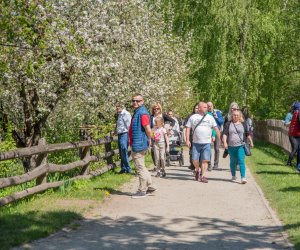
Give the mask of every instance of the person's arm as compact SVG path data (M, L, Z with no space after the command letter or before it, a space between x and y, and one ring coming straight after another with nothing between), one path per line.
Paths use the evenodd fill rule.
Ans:
M131 118L132 118L130 114L131 113L127 113L124 118L124 122L127 129L128 131L131 123Z
M287 115L285 117L284 121L284 125L287 127L289 127L291 122L292 117L291 113L287 113Z
M221 139L225 147L224 141L223 142L224 138L224 135L226 135L226 140L227 140L227 139L229 135L229 130L230 122L226 122L228 123L225 123L222 134L223 134L222 138ZM226 143L227 141L225 141Z
M183 137L183 141L186 142L186 127L185 128L184 126L182 135Z
M168 153L169 149L169 138L166 132L165 134L164 132L164 136L166 145L166 150Z
M216 116L214 116L216 121L218 124L220 126L224 124L224 118L222 116L220 111L216 111L215 114L216 112Z
M186 127L186 136L185 137L187 146L190 148L191 147L190 136L191 128L190 127Z
M216 125L214 128L216 135L219 139L221 139L220 136L220 131Z
M144 114L145 115L142 115L141 119L141 123L143 127L145 130L145 132L148 138L148 142L149 146L151 146L151 142L152 132L150 125L150 117L148 115Z
M223 134L223 144L225 149L228 149L227 139L227 135L225 134Z
M214 129L212 129L212 142L214 142L216 137L216 133Z
M148 141L150 147L151 145L151 141L152 131L149 124L144 126L143 126L145 130L146 134L148 138Z
M220 139L220 130L218 128L217 121L216 120L212 118L212 127L215 132L216 136Z
M253 143L250 133L249 134L250 130L249 132L247 126L244 122L243 124L245 132L245 138L248 139L249 143L250 143L250 147L253 147L254 146ZM248 142L246 141L245 141L246 143Z
M249 135L248 134L247 138L250 144L250 147L254 147L253 141L251 136Z

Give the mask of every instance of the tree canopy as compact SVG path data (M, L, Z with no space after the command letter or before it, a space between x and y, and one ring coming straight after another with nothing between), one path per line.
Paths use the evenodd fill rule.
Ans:
M100 117L112 118L115 111L114 103L128 101L133 93L137 92L143 94L148 103L157 100L164 103L172 96L172 91L181 91L188 94L192 89L182 83L187 74L186 55L189 45L181 39L166 30L171 30L172 23L167 23L158 3L148 4L140 0L118 1L79 1L72 0L60 1L53 0L47 1L34 1L17 0L13 1L2 1L0 7L2 12L0 18L0 82L1 86L0 96L2 113L12 122L15 128L14 135L19 146L29 146L36 145L46 126L52 126L63 123L77 126L85 122L96 123Z
M143 93L148 105L153 101L159 101L167 108L171 108L181 115L188 114L196 100L213 101L218 109L227 110L229 103L236 100L241 106L248 106L257 118L281 118L289 105L299 97L300 8L298 0L274 1L250 0L151 0L106 1L44 0L5 0L0 2L0 108L2 115L2 123L11 122L15 139L19 146L35 146L47 127L58 127L64 124L75 126L85 123L98 123L101 118L109 119L114 112L114 105L117 101L127 102L134 92Z
M283 1L239 0L214 0L210 1L192 0L164 0L166 13L173 13L166 18L174 20L174 32L184 37L192 35L191 51L189 57L195 62L190 69L190 77L197 82L195 92L199 94L200 99L211 100L219 107L226 110L230 102L237 101L241 106L246 105L259 118L282 118L283 114L292 103L299 98L300 81L299 55L300 47L299 31L300 23L300 5L298 0Z

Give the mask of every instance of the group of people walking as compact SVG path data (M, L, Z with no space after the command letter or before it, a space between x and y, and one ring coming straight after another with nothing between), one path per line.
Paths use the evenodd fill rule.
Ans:
M191 148L191 152L192 164L195 168L195 180L207 183L208 180L206 176L207 168L211 171L211 143L214 143L215 156L214 159L214 166L212 169L219 170L219 149L222 142L226 151L227 149L230 157L230 168L233 182L237 180L236 173L236 166L239 164L241 176L241 183L244 184L247 182L246 178L245 155L245 146L248 142L252 148L253 146L253 141L249 129L242 113L236 103L231 104L228 114L224 120L219 110L215 110L212 102L205 103L201 101L194 109L194 113L188 119L185 126L186 128L185 137L187 146ZM222 128L222 137L220 131Z
M215 109L212 102L199 102L194 108L193 113L185 120L183 136L188 147L191 148L191 161L195 169L195 180L207 183L208 179L206 175L208 170L219 169L219 151L221 143L228 150L230 158L230 167L233 182L237 179L236 174L236 165L240 165L241 177L241 183L246 183L245 168L245 156L244 145L249 142L250 146L253 147L253 143L249 129L244 120L244 116L239 109L237 103L232 103L227 117L223 118L221 112ZM177 119L173 116L173 112L170 110L167 115L162 112L162 106L158 103L153 103L151 116L144 105L144 100L142 94L137 94L132 97L132 106L134 110L132 117L122 104L117 104L116 108L118 113L117 127L118 141L121 159L121 169L120 173L130 173L131 169L129 163L127 152L128 148L128 139L132 152L132 157L135 167L136 173L139 178L139 189L131 198L141 198L146 197L156 191L157 187L153 183L150 173L145 165L145 156L150 147L158 177L162 177L166 176L165 165L165 156L169 149L169 140L170 132L164 124L169 123L169 128L179 129L179 125ZM211 143L213 143L215 152L213 168L211 162ZM223 127L222 137L221 133Z

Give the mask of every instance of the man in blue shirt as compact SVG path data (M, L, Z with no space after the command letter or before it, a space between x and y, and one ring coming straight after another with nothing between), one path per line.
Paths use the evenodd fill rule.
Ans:
M118 135L118 144L121 161L121 169L120 174L126 173L130 173L131 170L128 157L128 152L129 138L128 134L131 121L131 116L129 112L125 109L124 105L123 105L119 103L116 105L116 109L118 114L117 124L116 127L116 131Z
M212 115L214 118L217 124L218 129L221 130L222 125L224 124L224 120L220 111L216 109L215 110L212 102L208 102L207 104L208 110L208 114ZM214 164L212 169L211 166L211 162L209 163L208 170L211 171L211 169L218 170L219 168L219 155L220 141L221 143L220 138L216 137L213 143L214 145Z

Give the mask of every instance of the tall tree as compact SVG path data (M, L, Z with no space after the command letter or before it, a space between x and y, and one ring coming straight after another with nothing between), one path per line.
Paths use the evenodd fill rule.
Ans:
M166 13L174 12L175 21L174 32L183 36L192 32L192 46L190 56L195 63L190 72L190 77L198 82L195 89L202 99L211 99L217 103L218 107L227 109L229 103L234 100L241 105L247 105L261 117L280 116L285 107L291 102L295 95L286 95L287 91L292 92L299 88L299 33L297 29L299 25L299 1L294 1L228 0L199 1L193 0L164 0Z
M169 97L168 91L176 86L186 74L185 57L186 49L174 35L165 33L166 24L162 14L155 11L159 6L154 4L149 5L140 0L118 1L94 1L84 0L79 2L75 0L57 1L14 0L16 1L1 1L0 30L0 99L3 110L12 122L14 126L14 137L19 147L27 147L36 145L41 137L47 123L56 121L56 117L74 119L81 123L86 119L94 121L98 113L112 113L112 107L115 101L124 101L129 99L133 92L142 92L145 96L165 100ZM24 166L26 170L35 167L35 156L24 160Z

